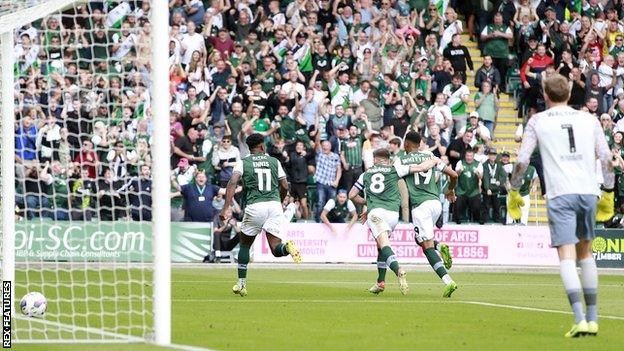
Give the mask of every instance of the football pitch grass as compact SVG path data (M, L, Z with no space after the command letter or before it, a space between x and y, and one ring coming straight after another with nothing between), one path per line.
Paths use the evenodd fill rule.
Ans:
M174 268L172 278L172 343L216 350L464 350L621 350L624 337L624 275L601 275L599 290L600 333L598 337L586 337L566 340L563 336L574 321L558 274L484 273L450 272L460 287L450 299L441 298L443 286L433 271L406 266L411 292L407 296L400 295L394 274L388 270L386 291L378 296L365 291L375 282L376 268L372 264L369 269L317 269L285 267L267 269L251 264L248 276L248 295L245 299L231 293L231 288L236 282L236 266L222 265L203 268ZM15 350L43 351L98 350L169 350L149 345L13 344Z

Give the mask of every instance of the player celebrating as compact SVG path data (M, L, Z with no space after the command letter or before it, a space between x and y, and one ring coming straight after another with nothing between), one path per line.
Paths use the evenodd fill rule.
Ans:
M405 150L407 154L397 159L394 164L398 174L405 179L408 188L412 220L414 227L416 243L421 246L428 261L445 285L443 297L450 297L458 287L448 273L434 247L434 224L442 212L442 205L439 197L440 191L436 178L436 172L440 171L449 176L448 192L445 194L451 203L455 201L454 189L457 181L457 173L440 161L437 166L426 171L414 174L409 171L413 165L422 164L435 157L430 151L419 151L422 139L419 133L409 132L405 137Z
M611 162L611 154L601 127L597 119L588 113L575 110L567 105L570 93L567 79L557 74L543 81L544 98L548 109L531 117L526 127L516 166L511 178L510 203L512 216L519 217L519 209L522 205L522 199L518 191L523 182L523 175L528 166L531 154L538 145L544 167L544 171L548 200L547 209L551 238L551 245L557 248L560 261L560 275L575 317L575 323L565 337L576 337L587 334L596 335L598 331L597 316L597 293L598 281L596 264L592 254L592 241L595 236L594 229L595 220L606 220L613 216L613 198L614 175ZM601 194L596 179L596 156L600 159L604 178L602 197L597 205L597 196ZM580 264L582 280L577 274L576 260ZM583 311L582 295L586 304L586 315Z
M389 242L389 237L397 223L399 218L399 210L401 203L401 196L398 185L400 178L390 161L390 152L386 149L378 149L373 152L374 165L361 175L349 192L349 198L356 203L367 206L366 223L377 243L378 249L378 256L377 260L378 274L377 283L368 290L372 293L379 294L385 290L385 274L388 267L396 274L399 280L399 286L401 293L405 295L409 290L406 278L406 273L401 269ZM407 170L412 173L428 171L438 163L434 158L418 165L413 165ZM364 191L366 200L359 195L360 191Z
M301 262L300 253L292 241L288 241L284 244L279 236L281 228L287 221L284 214L281 203L288 194L288 185L285 173L278 160L266 154L264 139L262 135L255 133L247 137L246 142L251 154L237 162L233 169L233 174L226 188L226 197L224 206L220 216L225 217L226 210L231 206L236 187L241 177L245 195L246 206L241 228L240 249L238 256L238 273L239 281L232 289L234 293L243 297L247 295L246 282L247 266L250 259L249 251L256 237L261 231L265 230L267 241L275 258L291 254L295 263Z

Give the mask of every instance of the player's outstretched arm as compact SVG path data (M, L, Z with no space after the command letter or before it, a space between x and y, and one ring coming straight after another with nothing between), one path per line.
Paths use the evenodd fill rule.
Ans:
M603 131L599 121L596 120L594 132L595 137L596 141L595 150L597 158L600 160L602 168L602 172L604 179L604 185L603 183L605 189L613 189L614 187L615 176L613 170L612 155L611 151L608 145Z
M512 173L511 180L511 185L512 189L518 189L522 186L524 174L530 162L530 157L537 145L537 135L535 129L535 116L534 118L529 119L522 138L522 143L519 151L516 165Z
M612 155L599 122L595 120L594 135L596 141L595 146L595 151L596 155L600 161L604 180L602 193L597 205L596 218L597 222L604 222L610 220L614 215L614 186L615 176L613 170Z
M419 164L414 164L410 165L409 170L410 168L410 173L415 173L426 172L440 163L440 159L436 157L432 157L432 158L423 162Z
M457 172L454 171L451 166L446 166L443 170L444 174L446 174L449 178L449 183L447 192L445 195L449 202L455 202L456 198L455 193L455 189L457 182L458 176Z
M289 184L286 178L285 177L280 179L279 178L280 194L280 198L283 203L284 199L288 196L289 192Z

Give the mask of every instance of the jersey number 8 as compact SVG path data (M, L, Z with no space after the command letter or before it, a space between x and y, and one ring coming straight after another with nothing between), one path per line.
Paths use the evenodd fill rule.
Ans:
M371 176L371 180L370 189L371 192L377 194L381 193L385 189L385 185L384 183L385 179L384 175L380 173L376 173Z

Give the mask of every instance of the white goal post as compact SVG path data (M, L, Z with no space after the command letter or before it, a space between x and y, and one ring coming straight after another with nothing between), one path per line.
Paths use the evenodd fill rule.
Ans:
M148 118L151 128L150 142L151 162L151 220L132 221L128 218L103 221L93 218L58 222L55 215L52 220L37 221L25 217L16 221L16 200L20 195L13 184L20 179L16 172L16 129L15 113L16 89L15 60L16 32L23 26L91 2L84 0L0 0L1 126L1 205L2 209L1 272L2 281L12 281L14 326L12 334L14 342L39 343L106 343L151 342L160 345L171 345L171 308L170 189L169 87L168 38L169 9L167 0L150 0L149 21L151 25L149 59L145 65L149 67L148 104L151 114ZM57 237L59 244L78 250L90 245L94 248L132 246L127 253L128 258L107 260L92 257L73 260L45 257L16 258L16 242L37 247L38 236L42 234L46 228L48 236L66 230ZM19 299L29 289L42 289L48 300L48 313L44 319L24 318L19 311ZM87 227L94 233L89 239L74 235ZM109 1L111 9L124 1ZM141 235L142 241L135 246L135 238ZM148 228L145 235L136 228ZM19 225L25 229L16 234ZM143 248L151 250L149 254L142 252ZM78 141L85 136L77 135Z

